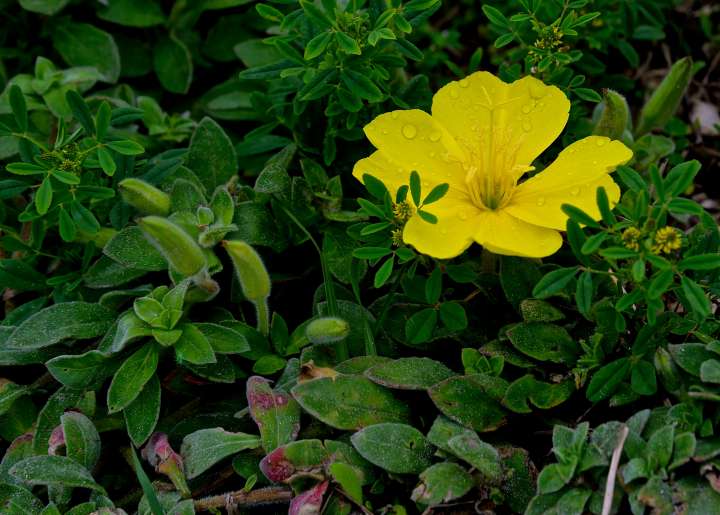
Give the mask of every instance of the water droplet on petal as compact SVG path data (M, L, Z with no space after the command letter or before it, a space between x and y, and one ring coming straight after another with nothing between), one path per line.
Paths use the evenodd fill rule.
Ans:
M580 194L581 188L577 186L575 187L573 187L570 192L572 194L570 195L576 196Z
M390 132L386 129L383 129L382 132L382 134L386 135Z
M442 235L446 235L448 231L447 230L446 228L442 228L440 231L440 232Z
M601 147L605 145L607 141L604 139L600 139L596 140L597 147Z
M469 81L466 77L458 82L459 86L463 88L467 88L469 85Z
M598 160L593 160L592 163L593 165L597 165L598 164Z
M527 132L531 131L532 127L532 125L529 120L524 120L522 123L522 129L526 132Z
M429 136L430 141L435 142L439 141L441 138L441 133L436 131L437 132L431 132Z
M538 206L543 206L545 203L545 198L541 196L537 198L537 202L536 202Z
M450 94L451 98L456 99L459 97L459 93L455 88L451 88L453 89L450 89Z
M524 104L521 109L524 114L527 114L531 112L532 110L532 106L528 104Z
M395 120L398 119L399 115L397 112L392 112L391 114L391 118Z
M529 92L531 97L538 99L543 98L547 93L547 89L545 85L541 83L536 83L534 82L530 84Z
M436 152L430 152L429 155L429 157L434 158L436 157Z
M463 221L468 219L468 216L466 212L465 211L461 211L460 213L459 211L458 218L459 216L460 220L464 220Z
M428 181L423 181L422 185L424 188L428 188L430 185Z
M408 139L413 139L417 134L417 130L415 126L411 124L407 124L402 127L402 134Z

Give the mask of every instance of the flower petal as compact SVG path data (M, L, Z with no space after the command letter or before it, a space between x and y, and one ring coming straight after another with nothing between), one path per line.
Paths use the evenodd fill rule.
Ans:
M454 136L457 141L472 153L475 161L482 159L495 159L491 166L500 166L508 171L515 169L518 178L526 167L559 136L567 122L570 104L564 93L555 86L548 86L536 79L528 76L509 84L487 72L477 72L461 80L449 83L438 91L433 98L432 115ZM502 156L502 162L497 162L498 156Z
M531 224L514 217L504 210L497 211L483 211L478 223L479 227L475 231L474 240L493 253L506 255L526 257L544 257L555 253L562 245L562 238L557 231Z
M467 157L459 145L446 129L425 112L420 110L406 110L387 113L378 116L363 129L373 145L392 163L397 163L396 172L403 176L401 184L408 184L410 171L418 171L423 182L423 190L426 195L431 188L442 183L449 183L452 189L465 190L465 173L462 163L467 161Z
M432 204L433 209L427 210L438 216L438 222L434 224L426 222L417 215L413 216L405 225L403 235L404 242L414 247L421 253L440 259L446 259L458 256L472 244L474 235L479 222L484 214L469 202L444 203Z
M618 141L599 136L590 136L571 144L559 154L558 158L544 170L518 186L513 193L510 203L505 209L509 214L533 224L561 230L565 228L567 217L561 210L560 206L565 203L572 204L582 209L596 219L601 218L596 203L596 189L600 186L604 186L612 205L618 201L620 194L619 188L608 174L618 166L631 160L632 152L625 145Z

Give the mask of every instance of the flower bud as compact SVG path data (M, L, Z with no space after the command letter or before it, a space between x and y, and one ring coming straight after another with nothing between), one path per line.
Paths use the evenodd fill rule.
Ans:
M592 134L608 137L612 139L621 139L626 128L630 117L629 108L625 97L614 90L608 89L603 91L604 99L600 106L601 112Z
M307 326L305 332L308 339L314 344L325 344L334 343L342 340L347 337L350 331L350 325L344 320L337 317L323 317L311 321Z
M237 240L225 240L223 244L232 261L244 295L248 299L254 302L263 301L270 295L271 285L271 281L268 273L259 255L252 246L243 241Z
M678 107L693 74L693 62L688 56L674 63L669 72L641 110L636 131L636 136L642 135L658 127L664 126L674 114Z
M166 218L155 216L148 216L139 220L138 224L146 238L150 241L166 259L172 268L184 276L188 277L194 275L203 269L207 264L205 256L201 248L190 235L177 225Z
M168 441L168 436L164 433L155 432L150 438L147 444L142 450L142 456L155 468L156 472L163 474L171 480L176 489L180 492L183 497L190 497L190 492L186 482L183 460L181 456L173 450Z
M122 197L125 202L144 214L166 216L170 210L170 196L157 188L146 182L136 178L127 178L120 182L118 186Z
M298 495L292 499L288 511L288 515L316 515L320 513L323 505L323 498L330 482L325 481L318 484L312 488Z

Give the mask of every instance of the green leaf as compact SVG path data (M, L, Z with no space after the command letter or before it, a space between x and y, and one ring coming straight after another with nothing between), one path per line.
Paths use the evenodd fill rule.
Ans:
M282 22L284 16L282 12L275 8L266 4L256 4L255 8L257 12L261 17L274 22Z
M107 397L108 413L114 413L120 411L133 402L143 389L144 385L151 379L157 369L159 358L159 349L156 343L147 343L142 346L123 363L115 374L108 390Z
M298 403L284 391L274 391L271 387L268 380L257 375L249 378L246 384L246 395L251 416L259 427L263 449L268 453L294 440L297 436L300 426L300 417L301 411Z
M182 333L178 340L174 343L174 347L176 356L179 361L197 365L203 365L217 362L212 346L203 333L193 324L188 323L180 326Z
M193 77L193 63L191 53L182 41L173 35L167 37L163 37L155 44L153 56L154 70L163 88L170 92L180 94L186 94L189 90Z
M250 351L251 349L247 339L244 335L232 329L218 324L208 323L194 323L193 325L203 333L210 343L213 349L216 354L238 354Z
M61 423L63 430L65 440L66 456L72 459L83 466L89 471L93 470L99 459L101 443L99 433L90 419L81 413L73 411L65 412L61 417Z
M453 301L440 304L439 311L440 319L445 326L452 331L461 331L467 328L468 322L465 308L458 302Z
M168 265L165 259L145 237L139 227L135 226L129 226L116 233L103 249L103 253L124 266L135 269L149 271L158 271L167 269Z
M304 59L309 61L319 56L324 52L332 38L332 33L328 31L324 31L311 39L305 47L304 54Z
M76 226L81 230L91 235L96 234L100 229L100 225L94 214L88 209L78 202L74 202L70 204L70 213Z
M666 270L662 270L656 274L649 284L647 292L647 297L651 299L656 299L661 297L673 283L674 279L674 273L672 269L668 269Z
M394 256L389 257L377 271L374 278L374 287L379 288L383 286L390 277L392 273L394 264Z
M36 426L33 438L33 452L36 454L48 454L48 441L53 431L60 423L60 418L65 411L76 408L83 401L83 392L63 386L53 393L48 399L37 417Z
M430 465L433 447L419 431L413 427L405 424L395 423L381 423L366 427L351 436L351 443L364 459L383 469L396 474L418 474Z
M442 291L442 270L439 268L435 268L425 282L425 299L428 304L435 304L439 301Z
M95 122L90 110L85 101L76 91L71 90L66 93L66 99L71 109L76 120L83 128L88 136L94 136L96 132Z
M453 436L447 441L447 445L450 451L458 457L471 465L487 478L493 481L501 478L502 474L502 468L498 451L491 445L481 440L475 432L466 429L461 432Z
M689 306L695 313L704 318L710 316L711 310L710 302L704 291L699 284L685 276L681 276L681 282L682 290L689 304Z
M598 103L602 101L601 95L592 89L586 88L574 88L572 91L580 98L587 101Z
M237 173L238 169L236 152L230 139L220 125L210 118L205 117L200 122L194 132L190 144L187 160L187 165L198 177L206 188L210 191L214 190L217 186L223 185Z
M514 348L527 355L541 361L572 364L579 350L578 346L563 327L545 322L523 322L513 326L506 332Z
M320 378L298 384L292 390L292 394L304 410L331 427L347 430L357 429L371 425L386 422L406 422L409 416L409 407L394 397L389 390L375 384L365 377L350 375L341 375L334 378Z
M366 370L365 375L374 382L383 386L390 388L409 390L424 390L456 374L443 364L432 359L420 357L408 357L381 363Z
M53 197L53 190L50 176L46 176L34 196L34 202L38 213L42 215L46 214L50 207Z
M493 46L498 49L503 47L511 43L515 38L515 34L511 32L499 36L494 42Z
M161 389L160 382L157 375L153 375L150 380L146 383L140 393L123 411L127 434L138 448L150 437L154 430L159 419L161 403Z
M35 456L16 463L9 471L12 476L31 485L53 485L71 488L77 487L89 489L104 493L104 489L95 482L91 474L84 466L65 456Z
M374 82L364 74L348 68L343 70L341 77L342 80L349 90L361 98L363 98L371 102L380 102L384 97L384 95Z
M49 360L45 365L48 371L57 381L66 386L79 389L91 389L98 388L106 378L113 374L120 364L117 357L110 357L96 350L91 350L83 354L75 355L62 355Z
M503 13L496 8L486 4L482 6L482 12L486 15L490 22L500 27L509 28L510 24L508 20Z
M5 342L5 347L10 348L37 349L53 345L68 338L79 339L86 339L93 338L103 335L109 328L114 320L114 314L106 308L98 304L76 301L56 304L46 308L31 316L21 323L11 334Z
M21 132L26 132L28 129L28 113L24 95L20 87L16 83L9 88L9 102L18 127ZM37 166L28 163L24 166ZM16 163L16 165L20 165L22 163Z
M592 217L579 208L569 204L562 204L561 209L570 219L578 223L578 224L600 229L601 225Z
M118 141L106 141L105 144L106 146L120 154L130 156L142 154L144 152L144 148L139 144L131 140L120 140Z
M410 175L409 182L410 190L413 201L416 206L421 206L421 186L420 177L417 171L413 170Z
M120 53L112 35L90 24L73 22L68 20L54 26L52 33L53 46L66 62L71 66L82 67L86 66L93 67L98 71L103 81L115 84L120 75L121 67ZM90 134L95 134L94 130Z
M344 32L338 31L335 34L335 39L338 43L338 47L345 53L355 55L361 55L361 49L359 45L356 40Z
M352 251L353 257L360 259L368 259L366 260L378 259L389 255L392 253L392 249L385 247L362 247Z
M115 161L111 154L107 149L103 147L99 147L97 150L97 155L98 161L101 167L105 173L109 176L113 176L117 168Z
M414 345L418 345L427 341L431 338L437 324L438 313L436 309L432 308L425 308L415 313L406 321L405 328L405 336L407 343Z
M181 451L188 480L195 478L226 457L248 449L255 449L261 446L261 439L257 436L244 433L235 433L226 431L220 428L211 428L196 431L186 436L182 441Z
M594 374L587 388L586 393L587 398L592 402L597 402L610 396L627 377L630 373L631 365L629 358L621 358L605 365Z
M720 268L720 254L699 254L701 255L690 256L683 259L678 263L679 270L714 270Z
M159 501L156 493L147 475L143 469L140 461L135 450L132 446L130 449L130 453L132 457L132 465L137 478L151 511L153 515L165 515L165 512Z
M672 454L675 430L675 425L666 425L653 433L648 440L646 451L648 466L651 471L655 471L663 469L669 464Z
M577 282L575 296L576 304L580 313L587 317L591 309L594 290L593 287L593 279L591 271L584 271L580 276Z
M51 16L59 12L68 4L70 0L19 0L20 5L23 9L34 12Z
M505 423L505 412L496 399L503 397L506 384L504 380L480 374L452 377L435 385L428 390L429 395L439 410L449 418L465 426L482 432L495 430Z
M329 469L329 473L347 495L357 503L362 504L363 499L362 492L362 474L357 468L342 462L335 462L330 465Z
M563 290L575 276L577 272L577 268L571 267L573 268L562 268L549 272L540 279L534 287L531 294L538 299L545 299Z
M71 217L65 209L61 207L59 211L58 218L59 231L63 241L70 242L74 241L77 235L77 227Z
M17 175L40 175L45 174L49 171L47 169L38 165L32 163L17 162L11 163L5 166L5 169L10 172Z
M165 21L165 16L161 7L156 0L113 0L108 6L98 12L98 17L109 22L129 27L144 28L163 24Z
M643 395L652 395L656 393L657 389L657 381L656 377L655 366L648 361L640 360L633 366L631 376L631 386L634 392Z
M420 474L420 483L413 491L411 499L420 504L430 506L447 503L459 498L468 493L474 485L473 477L462 467L456 463L451 462L435 463Z

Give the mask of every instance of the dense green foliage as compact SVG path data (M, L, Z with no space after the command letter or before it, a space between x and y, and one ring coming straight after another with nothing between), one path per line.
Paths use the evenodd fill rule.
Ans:
M720 324L715 313L720 289L718 203L720 17L712 2L668 0L455 0L107 0L0 0L0 288L3 298L0 344L0 512L9 514L180 513L255 511L312 513L601 513L720 514ZM592 133L622 140L634 153L633 160L613 173L622 190L621 201L612 209L604 189L597 190L600 222L570 204L563 249L544 260L494 255L476 245L453 260L437 260L418 253L397 236L406 220L382 183L369 177L364 186L351 175L353 164L371 150L361 129L377 115L396 109L429 109L434 90L482 68L509 82L529 74L560 88L572 102L568 124L560 139L534 164L539 172L566 145ZM426 191L415 173L402 193L419 206L435 203L446 190Z

